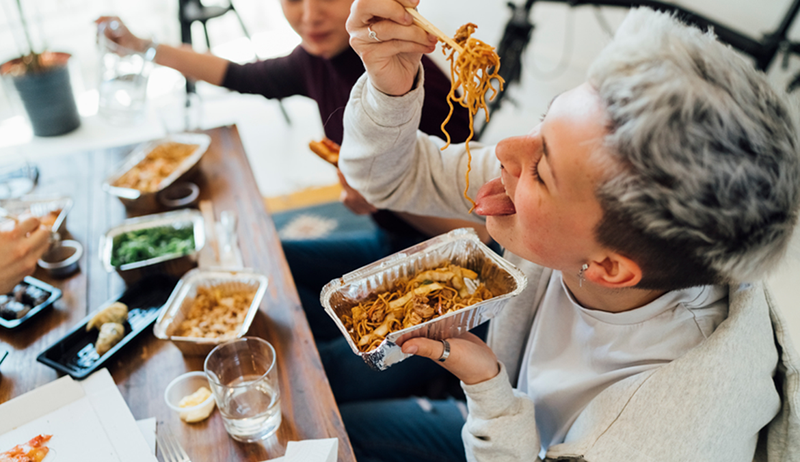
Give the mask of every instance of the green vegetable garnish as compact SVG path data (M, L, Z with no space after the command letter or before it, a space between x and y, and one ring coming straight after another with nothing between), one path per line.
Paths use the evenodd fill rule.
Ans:
M130 263L142 261L162 256L171 255L181 256L191 253L195 248L193 227L184 225L180 227L172 227L166 226L127 232L114 237L113 241L111 263L115 267Z

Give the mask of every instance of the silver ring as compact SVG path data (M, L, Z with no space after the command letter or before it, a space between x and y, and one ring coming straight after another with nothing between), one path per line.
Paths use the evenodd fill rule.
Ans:
M443 345L443 352L441 356L438 359L439 362L445 362L448 357L449 357L450 353L450 345L448 341L443 339L441 341Z
M370 26L368 26L369 35L369 39L370 38L378 42L382 42L381 41L377 36L376 32L372 30Z

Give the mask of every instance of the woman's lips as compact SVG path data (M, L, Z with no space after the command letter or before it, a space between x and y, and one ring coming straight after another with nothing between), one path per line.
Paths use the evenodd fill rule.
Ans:
M324 41L329 35L328 31L323 33L311 33L307 34L307 39L312 42L318 43Z
M478 190L476 201L475 213L484 216L494 216L511 215L516 212L514 204L506 193L505 188L500 177L499 177L488 182Z

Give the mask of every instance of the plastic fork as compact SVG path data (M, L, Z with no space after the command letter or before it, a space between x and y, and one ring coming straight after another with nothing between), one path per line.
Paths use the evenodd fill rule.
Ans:
M157 443L166 462L191 462L187 454L178 441L168 428L164 427L163 432L159 431L157 434Z

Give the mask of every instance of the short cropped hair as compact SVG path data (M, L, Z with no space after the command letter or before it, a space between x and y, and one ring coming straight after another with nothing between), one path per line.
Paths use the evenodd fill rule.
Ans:
M599 94L610 121L603 151L610 153L611 172L601 182L596 193L605 214L594 231L598 242L634 260L642 268L643 278L637 288L669 290L706 284L754 281L764 277L785 254L797 219L800 194L800 164L796 120L783 92L774 88L747 60L715 39L712 31L705 32L681 23L670 15L641 7L630 12L613 39L589 69L589 81Z

